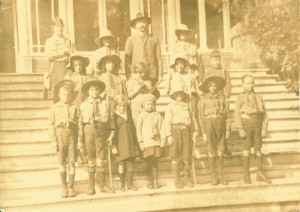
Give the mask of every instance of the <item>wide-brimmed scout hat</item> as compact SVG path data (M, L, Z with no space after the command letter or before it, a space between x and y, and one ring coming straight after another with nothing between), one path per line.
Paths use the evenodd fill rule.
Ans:
M105 55L100 58L98 62L98 66L101 67L104 62L108 60L111 60L115 65L115 67L119 67L121 63L121 57L120 59L119 55L115 54L107 54L109 55Z
M181 54L176 56L175 56L172 61L172 65L170 65L170 68L174 69L175 68L175 64L178 60L182 60L184 62L185 66L188 66L189 64L189 62L183 54Z
M81 55L78 53L74 53L70 55L70 56L69 62L66 67L69 68L71 68L73 60L77 59L81 59L82 60L84 64L82 65L85 67L89 65L90 61L88 57L85 57Z
M180 32L181 33L185 33L189 35L190 37L194 32L194 30L188 28L187 25L183 24L181 24L175 29L175 33L178 38Z
M204 92L207 92L208 90L208 86L210 82L215 82L217 87L217 91L218 91L224 88L226 84L225 80L224 79L224 78L217 76L209 75L211 76L207 76L203 81L203 82L199 87L200 90Z
M94 80L90 80L83 84L81 88L81 92L84 94L86 94L87 89L91 86L94 86L99 87L99 90L101 94L105 89L106 88L105 83L99 80L92 79Z
M146 102L150 101L154 103L155 104L156 104L156 100L157 100L155 96L152 94L145 94L142 99L141 104L142 108Z
M126 103L127 105L128 101L128 97L127 99L126 95L118 94L120 95L116 95L114 99L115 104L118 105L121 103Z
M140 13L140 12L136 14L136 18L132 19L130 22L132 28L135 28L135 25L138 20L145 20L149 25L151 22L151 18L149 17L143 16L142 13Z
M221 58L221 54L220 51L215 49L216 50L212 50L210 54L210 57L219 58Z
M65 80L62 80L58 82L54 85L54 95L53 99L55 103L56 102L59 100L59 91L61 87L66 86L70 87L71 91L73 93L76 86L76 83L74 81L67 79L63 79ZM72 94L71 97L70 102L72 102L75 96Z
M107 29L103 30L101 33L100 31L100 35L97 39L96 38L94 42L97 44L100 44L98 45L102 46L102 40L103 38L107 38L107 37L112 39L112 44L115 44L117 42L117 38L114 36L113 35L111 31Z

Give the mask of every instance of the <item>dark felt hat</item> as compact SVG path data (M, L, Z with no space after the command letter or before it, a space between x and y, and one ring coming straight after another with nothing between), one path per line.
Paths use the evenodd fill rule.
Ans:
M104 62L105 64L105 61L110 60L115 64L115 67L119 67L121 63L121 59L119 55L115 54L108 54L110 55L105 55L100 58L98 62L99 67L101 67Z
M225 84L225 80L221 77L217 76L210 76L206 77L203 81L203 82L199 87L200 90L204 92L207 92L208 90L208 86L210 82L215 82L217 87L217 91L218 91L224 88L226 83Z
M149 25L151 22L151 18L149 17L143 16L142 13L140 13L140 12L136 14L136 18L132 19L130 23L131 23L131 27L134 28L135 28L135 25L138 20L145 20Z
M216 50L212 50L211 54L210 52L210 57L221 58L221 54L220 51L215 49Z
M94 80L90 80L83 84L81 88L81 92L84 94L86 94L87 89L91 86L94 86L99 87L99 90L101 94L105 89L106 88L105 83L99 80L92 79Z
M84 64L83 63L84 67L85 67L89 65L90 61L88 57L85 57L81 55L78 53L74 53L70 55L69 63L68 63L66 67L69 68L71 68L73 60L77 59L81 59L82 60Z
M184 57L186 56L180 55L176 56L175 57L173 60L172 65L170 65L170 68L174 69L175 67L175 65L178 60L182 60L184 62L185 66L188 66L189 65L189 61Z

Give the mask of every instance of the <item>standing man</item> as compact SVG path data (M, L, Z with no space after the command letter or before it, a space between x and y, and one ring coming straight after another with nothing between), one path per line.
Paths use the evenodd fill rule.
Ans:
M137 33L127 38L125 49L125 68L127 80L129 77L130 79L132 67L136 64L140 62L145 62L147 69L147 74L153 85L159 84L161 82L163 74L163 68L161 51L158 37L148 34L147 30L150 23L151 19L142 15L141 13L137 13L136 18L131 21L131 26L137 30Z

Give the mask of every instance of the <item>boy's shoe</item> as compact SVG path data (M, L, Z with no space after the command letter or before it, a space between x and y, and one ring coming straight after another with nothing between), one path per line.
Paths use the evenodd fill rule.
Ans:
M250 173L245 173L244 176L244 183L247 184L251 184Z
M134 191L138 190L136 186L132 184L131 186L127 186L127 189L130 190Z
M103 185L104 186L100 186L100 191L106 193L114 193L115 191L111 188L109 186Z
M263 173L259 171L258 173L257 171L257 175L256 180L259 181L268 183L272 183L270 179L269 180L266 176L265 177Z
M219 183L223 185L228 185L228 181L223 178L224 177L220 175L219 178Z
M160 188L161 187L155 179L153 183L153 188L156 189Z
M73 186L70 186L68 189L68 197L75 197L76 195L74 191Z
M224 151L224 157L228 157L226 158L231 157L232 157L232 152L227 149Z
M67 186L63 186L62 188L62 192L61 197L63 198L67 198L68 196L68 191Z
M89 186L87 190L87 195L94 195L95 193L95 189L96 188L92 187Z
M176 181L178 182L175 182L175 188L180 189L184 188L184 186L180 181Z

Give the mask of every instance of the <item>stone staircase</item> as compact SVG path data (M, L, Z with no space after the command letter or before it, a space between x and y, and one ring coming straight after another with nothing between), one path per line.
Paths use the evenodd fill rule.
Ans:
M73 211L81 210L94 211L115 211L119 209L125 211L141 211L183 209L187 211L196 211L202 209L209 211L220 210L229 211L248 210L257 208L266 209L275 208L280 210L291 209L299 209L300 191L300 153L299 130L299 98L295 95L286 93L284 83L277 81L277 75L266 75L267 69L230 69L233 87L230 107L233 111L236 96L241 92L241 75L250 72L255 75L256 92L261 93L265 100L270 121L268 137L264 139L263 151L264 155L264 167L267 176L273 179L273 184L269 185L255 181L255 158L251 157L251 165L252 185L243 185L242 180L242 164L241 157L242 143L238 136L233 125L232 138L228 145L234 156L225 160L225 169L226 177L230 182L228 186L211 186L206 151L206 146L200 139L196 147L201 154L195 161L197 180L197 187L190 189L174 190L169 157L165 157L159 160L159 182L163 187L156 190L146 190L146 178L143 172L143 163L140 159L136 163L136 172L134 182L140 189L134 193L130 191L123 193L118 191L114 194L103 194L99 192L94 196L86 196L87 178L87 166L76 167L76 177L75 190L78 195L74 198L60 199L60 185L55 152L51 147L47 132L48 112L52 102L43 100L42 74L0 74L0 199L0 207L8 211L46 211L50 210ZM161 94L157 107L158 111L163 112L170 99L163 90L164 82L159 87ZM113 164L113 186L118 190L119 183L115 164Z

